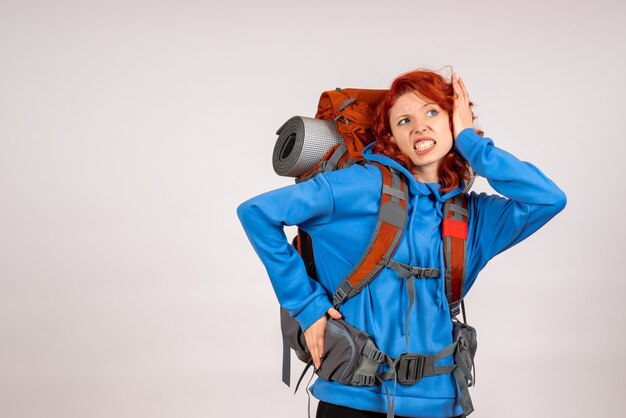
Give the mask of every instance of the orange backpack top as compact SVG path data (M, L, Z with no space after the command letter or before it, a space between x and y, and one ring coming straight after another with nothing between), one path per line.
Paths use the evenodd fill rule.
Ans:
M364 147L374 141L373 129L375 109L385 96L388 90L344 89L337 89L322 93L318 105L318 109L315 117L319 119L332 120L336 122L338 132L344 140L350 157L356 162L363 160L361 153Z
M388 90L350 89L338 89L323 92L319 100L317 112L315 118L322 120L333 121L339 134L343 140L343 144L338 144L332 147L311 170L299 177L299 182L308 179L321 172L326 172L345 167L364 160L361 153L366 146L375 140L373 130L376 106L382 101Z

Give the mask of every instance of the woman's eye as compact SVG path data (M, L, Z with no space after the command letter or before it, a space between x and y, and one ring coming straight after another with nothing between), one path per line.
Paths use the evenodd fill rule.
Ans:
M426 115L429 116L436 116L440 113L435 109L431 109L427 111Z
M399 126L405 125L406 124L410 122L410 119L408 118L404 118L400 120L399 120L397 124Z

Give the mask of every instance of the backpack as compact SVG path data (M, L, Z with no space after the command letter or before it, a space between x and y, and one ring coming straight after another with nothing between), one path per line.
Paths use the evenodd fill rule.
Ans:
M342 319L336 320L329 318L325 337L324 360L320 369L314 371L320 378L356 386L368 386L391 379L401 384L413 384L427 376L448 373L453 373L459 386L459 397L465 416L474 411L467 387L473 385L473 360L476 349L476 331L466 323L463 297L468 221L467 196L463 193L446 201L443 208L442 237L444 245L445 275L445 287L453 325L453 343L434 355L424 355L417 353L405 353L394 359L379 350L369 336ZM296 182L306 181L319 174L348 167L364 160L361 154L362 149L373 141L374 109L386 94L387 90L337 89L321 93L316 118L292 117L277 131L278 139L274 148L273 165L277 174L296 177ZM383 183L377 225L365 252L350 273L345 276L333 295L333 306L337 308L348 299L356 295L387 266L406 279L410 299L407 317L411 309L415 292L414 279L440 278L440 269L409 266L393 260L392 256L401 239L407 214L408 185L402 174L395 169L379 163L373 163L381 172ZM281 307L281 329L283 336L283 382L290 386L290 348L307 365L296 386L296 390L312 362L299 323ZM302 256L308 275L315 279L316 275L311 237L299 228L292 244ZM452 354L455 360L453 366L433 366L436 362ZM381 363L387 363L390 369L382 374L378 372ZM393 405L388 399L388 412L393 415ZM460 322L457 318L462 309L464 322Z

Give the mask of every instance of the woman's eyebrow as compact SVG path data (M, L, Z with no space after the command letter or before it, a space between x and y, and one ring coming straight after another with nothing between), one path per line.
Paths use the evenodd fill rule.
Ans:
M399 119L400 118L406 118L404 117L408 118L410 116L407 114L403 114L398 116L392 119L394 120L394 121Z
M437 104L433 102L428 102L419 107L419 110L421 110L426 107L434 105L437 106ZM395 117L393 119L394 121L402 117L409 117L409 115L407 114L402 114Z

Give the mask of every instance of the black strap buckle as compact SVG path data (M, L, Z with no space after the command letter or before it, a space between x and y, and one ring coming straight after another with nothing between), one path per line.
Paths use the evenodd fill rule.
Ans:
M413 276L419 279L428 278L432 278L439 275L439 273L438 269L433 268L411 267L411 272Z
M427 356L416 354L410 354L406 353L400 355L396 361L396 366L397 380L400 384L407 385L415 384L424 377L424 371L427 359Z

